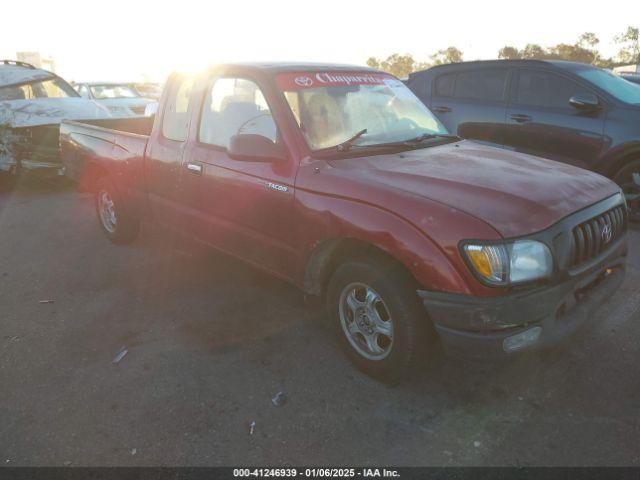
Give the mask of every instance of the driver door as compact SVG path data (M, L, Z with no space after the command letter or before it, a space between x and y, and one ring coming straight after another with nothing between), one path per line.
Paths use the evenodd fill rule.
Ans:
M292 275L295 252L291 240L291 218L294 196L295 167L291 158L287 161L274 163L240 161L229 158L227 151L231 137L238 134L259 134L274 142L283 142L266 99L257 83L247 78L227 76L213 78L206 89L203 104L194 129L195 141L191 143L185 157L185 176L191 187L199 189L199 215L207 242L224 250L287 277Z

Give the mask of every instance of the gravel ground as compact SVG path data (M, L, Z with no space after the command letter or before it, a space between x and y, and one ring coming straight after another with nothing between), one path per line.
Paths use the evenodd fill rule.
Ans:
M524 356L504 364L481 363L436 357L414 381L397 387L384 386L362 375L347 362L322 323L322 313L304 305L299 291L230 258L212 252L148 224L137 242L127 247L113 246L103 237L97 225L90 196L34 183L0 195L0 463L7 465L280 465L285 464L344 465L640 465L640 280L640 231L630 233L631 255L627 283L598 314L598 323L558 350ZM270 400L280 390L287 396L285 404L276 408ZM123 346L128 352L117 364L112 361Z

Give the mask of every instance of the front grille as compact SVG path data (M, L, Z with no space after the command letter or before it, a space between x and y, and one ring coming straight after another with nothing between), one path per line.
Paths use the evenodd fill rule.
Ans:
M571 266L576 267L596 257L605 251L619 239L624 233L627 227L626 208L622 205L612 209L577 226L573 230L573 250Z

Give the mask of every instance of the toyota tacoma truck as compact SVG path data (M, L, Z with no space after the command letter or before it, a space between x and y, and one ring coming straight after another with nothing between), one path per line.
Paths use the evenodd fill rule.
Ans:
M560 343L585 324L623 282L627 249L627 208L619 186L596 173L530 155L498 149L450 135L428 108L396 77L371 69L326 64L219 64L194 77L172 74L154 117L61 123L60 148L66 171L84 191L93 191L99 224L112 243L125 244L135 240L141 220L151 218L296 285L308 295L324 298L332 324L349 358L367 374L394 382L406 376L440 342L448 352L484 357L504 357Z

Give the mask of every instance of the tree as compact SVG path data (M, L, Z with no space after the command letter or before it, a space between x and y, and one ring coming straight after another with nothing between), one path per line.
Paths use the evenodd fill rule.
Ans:
M516 48L512 46L506 46L502 48L501 48L499 52L498 57L500 59L518 59L522 58L522 55L520 51Z
M600 58L599 50L597 50L597 46L600 42L599 38L595 34L591 32L586 32L581 34L576 45L576 46L591 52L593 58L590 63L597 64Z
M432 61L433 65L438 65L452 63L458 63L463 61L463 53L456 47L451 46L443 50L440 50L430 57Z
M584 48L578 45L570 45L562 43L548 49L547 50L547 58L551 58L556 59L591 64L595 61L596 57L593 51Z
M585 32L579 36L578 40L577 45L584 48L596 49L600 41L596 35L591 32Z
M397 54L391 54L381 65L382 69L400 78L406 77L414 71L416 62L411 55L407 54L403 55Z
M380 64L380 60L375 57L369 57L366 62L366 64L370 67L375 69L379 69L381 68Z
M537 44L527 44L522 52L522 58L529 59L543 59L548 58L548 54L546 52L544 48Z
M605 68L610 68L614 62L610 59L602 58L597 49L597 45L601 42L593 32L585 32L580 36L574 45L562 43L546 48L536 44L527 44L523 50L519 50L515 47L511 46L506 46L501 49L498 54L498 58L509 59L548 59L563 60L586 63Z
M375 57L371 57L365 62L368 66L388 72L400 78L407 77L410 73L427 68L430 65L420 62L416 62L412 56L408 54L403 55L395 53L390 55L385 59L381 60Z
M618 54L618 58L622 63L633 64L640 64L640 28L629 26L625 33L616 37L615 39L616 43L623 45Z

